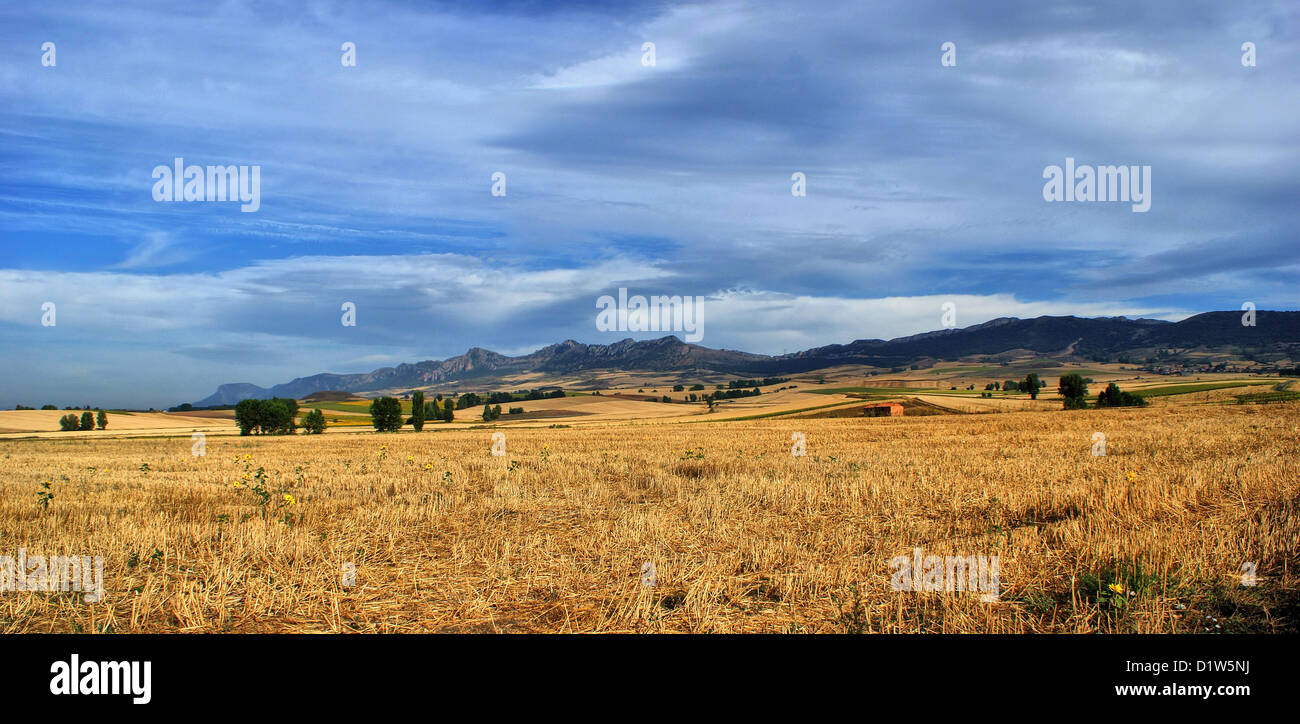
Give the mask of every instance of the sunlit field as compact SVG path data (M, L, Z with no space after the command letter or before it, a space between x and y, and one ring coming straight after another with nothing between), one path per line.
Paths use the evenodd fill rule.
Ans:
M194 456L191 438L125 439L66 438L0 441L0 555L102 555L105 599L88 604L79 593L0 593L0 632L18 632L1224 632L1297 631L1296 552L1300 543L1300 403L1266 405L1198 405L905 418L855 418L505 429L505 455L492 455L493 429L275 437L208 437L204 456ZM998 557L998 588L992 601L973 591L894 591L891 558L924 554ZM798 432L806 439L806 455L792 455ZM1105 455L1095 455L1097 431L1105 435Z

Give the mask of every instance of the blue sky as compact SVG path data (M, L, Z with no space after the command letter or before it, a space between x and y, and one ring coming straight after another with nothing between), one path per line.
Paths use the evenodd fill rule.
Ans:
M598 3L218 3L187 8L155 3L17 2L0 7L0 403L161 406L204 397L222 382L276 383L315 372L357 372L406 361L446 358L476 345L515 355L567 338L602 344L630 335L595 329L596 298L618 291L706 296L704 345L768 353L936 329L943 301L956 302L960 327L1002 316L1123 315L1172 319L1253 302L1261 309L1296 309L1300 175L1300 9L1280 2L1006 3L993 15L985 3L646 3L632 9ZM243 214L236 203L155 203L152 170L179 156L194 164L259 164L262 208ZM1084 164L1151 165L1152 208L1144 214L1123 203L1046 203L1042 169L1069 156ZM344 301L357 304L357 326L339 324ZM807 197L789 193L795 171L807 175ZM356 43L356 67L340 64L344 41ZM491 195L491 175L506 173L507 196ZM1257 66L1243 68L1241 45L1256 44ZM944 42L956 44L957 65L939 63ZM46 301L57 304L56 326L40 325ZM41 65L45 42L56 43L56 65ZM655 43L655 66L642 64L644 42Z

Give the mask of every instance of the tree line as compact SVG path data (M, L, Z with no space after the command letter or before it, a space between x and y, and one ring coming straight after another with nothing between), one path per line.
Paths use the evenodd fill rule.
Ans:
M1064 398L1064 409L1087 409L1088 381L1076 372L1060 376L1057 393ZM1116 407L1144 407L1150 403L1142 396L1121 390L1117 384L1112 382L1096 397L1095 408Z
M107 414L102 410L98 410L96 414L86 409L80 416L71 413L60 418L60 431L87 431L96 429L96 425L102 430L107 428L108 423Z
M730 381L728 385L730 389L748 388L765 386L787 382L791 379L790 378L780 377L767 377L760 379L739 379Z
M565 397L563 389L522 391L513 393L499 392L482 396L476 393L466 393L454 398L437 394L433 400L427 400L424 391L410 392L411 410L409 415L404 414L401 400L390 395L372 400L368 409L374 429L379 432L395 432L407 425L421 432L426 422L439 421L450 423L455 420L455 411L483 404L482 420L487 421L497 420L502 414L501 404L491 404L496 401L513 401L517 399L543 399ZM297 419L300 404L294 399L277 397L266 399L246 399L235 405L235 419L241 435L295 434L298 428ZM324 431L326 424L325 415L317 408L313 408L302 418L302 427L308 434L318 434ZM522 408L512 407L509 412L516 414L523 412Z
M241 435L295 434L297 427L296 417L300 408L296 399L275 397L267 399L244 399L234 406L235 420ZM309 433L318 433L323 432L325 424L324 416L318 409L314 409L303 419L303 427Z

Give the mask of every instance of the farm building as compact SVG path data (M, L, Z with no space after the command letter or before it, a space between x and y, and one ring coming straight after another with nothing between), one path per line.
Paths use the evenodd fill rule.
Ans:
M890 402L866 406L863 411L864 416L870 417L887 416L891 417L904 415L904 406L900 403Z

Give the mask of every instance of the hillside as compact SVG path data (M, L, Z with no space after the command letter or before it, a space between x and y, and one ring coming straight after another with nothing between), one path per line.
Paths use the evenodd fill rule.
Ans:
M1180 354L1199 352L1237 361L1292 362L1300 358L1300 312L1258 311L1255 327L1242 326L1240 312L1208 312L1177 322L1144 319L1059 317L1046 316L1030 319L1001 318L962 329L947 329L888 340L864 339L777 356L716 349L685 343L673 336L641 341L627 339L611 344L584 344L570 339L515 358L477 347L448 360L431 360L351 374L321 373L265 388L247 383L224 384L208 397L192 403L196 406L229 405L246 398L274 396L300 398L322 391L361 393L391 389L416 388L452 381L496 378L533 372L551 376L608 371L638 371L662 373L708 372L739 376L795 374L842 365L897 367L928 360L955 360L1017 351L1076 361L1144 360L1155 350L1175 350Z

